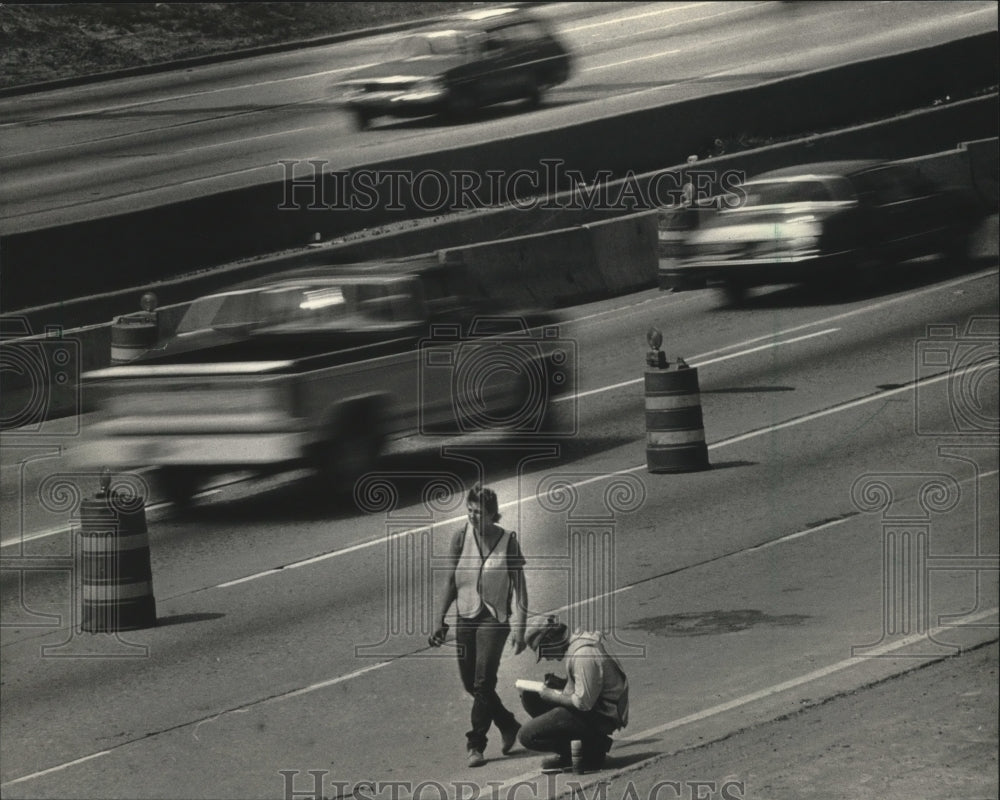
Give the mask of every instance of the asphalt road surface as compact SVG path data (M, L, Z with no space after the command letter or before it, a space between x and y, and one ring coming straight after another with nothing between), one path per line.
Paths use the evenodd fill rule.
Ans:
M997 269L961 273L930 260L901 269L895 284L835 301L804 289L759 290L742 309L723 306L710 291L666 295L652 291L570 309L561 333L579 364L572 396L558 405L569 436L512 442L498 438L408 439L394 443L378 472L357 486L356 503L321 508L300 482L239 483L208 494L183 518L151 509L151 550L159 626L115 636L73 632L72 535L55 531L70 515L39 506L37 490L4 497L1 785L5 797L239 798L367 796L397 780L401 794L545 797L568 788L539 775L538 756L519 749L504 758L494 736L483 768L467 769L463 744L471 701L461 693L452 645L427 649L427 621L443 543L464 518L463 487L480 477L499 491L503 524L518 531L527 557L532 611L558 610L571 624L610 630L631 679L631 725L619 734L606 770L582 778L621 788L635 776L745 782L743 797L801 797L812 779L805 772L784 795L765 789L790 769L767 723L794 712L826 714L821 704L892 676L997 639ZM662 328L665 352L698 368L711 471L658 476L646 472L642 382L647 327ZM73 441L50 432L37 438L4 436L4 462L31 488L60 470L59 450ZM747 759L710 774L703 760L681 774L673 769L721 738L746 747ZM500 696L516 707L514 681L552 668L508 653L500 669ZM885 726L865 721L904 758L915 757L888 699ZM796 716L790 736L804 758L834 746ZM971 759L950 771L984 787L997 766ZM967 687L930 683L949 697L984 691L973 673L957 671ZM832 722L845 738L856 724L849 713ZM862 797L827 787L825 797Z
M538 10L553 20L578 59L571 81L554 89L541 109L527 114L515 107L488 111L472 124L446 125L436 120L380 121L373 130L358 133L334 101L330 86L353 69L380 60L392 37L381 37L0 100L0 171L0 228L5 234L126 211L288 177L282 162L318 161L333 170L520 133L755 84L809 70L934 44L997 28L995 2L698 3L550 4Z

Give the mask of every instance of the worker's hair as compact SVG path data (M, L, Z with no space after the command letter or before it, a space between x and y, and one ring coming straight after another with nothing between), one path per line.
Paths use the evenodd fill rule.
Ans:
M498 511L498 500L496 492L491 489L480 484L476 484L469 492L467 498L467 503L475 503L481 506L484 513L492 522L496 522L500 519L501 515Z

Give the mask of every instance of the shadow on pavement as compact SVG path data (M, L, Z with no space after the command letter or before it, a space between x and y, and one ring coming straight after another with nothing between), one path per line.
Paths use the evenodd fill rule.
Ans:
M708 313L738 310L773 309L782 309L854 302L877 299L889 295L930 286L936 283L971 274L996 264L996 257L972 258L959 265L944 262L936 257L900 263L885 268L864 285L858 285L847 281L843 286L815 285L795 285L750 296L737 303L730 302L719 292L720 304Z
M190 613L186 614L180 614L163 617L158 617L156 623L157 627L162 627L166 626L216 620L222 618L227 615L220 613Z
M516 476L519 471L534 472L573 463L586 455L617 448L634 440L627 437L580 437L564 438L537 436L516 440L497 437L484 440L473 437L447 439L447 443L426 446L409 452L391 452L383 456L376 468L358 481L353 492L333 492L311 477L270 486L263 481L231 490L223 490L213 497L201 498L196 505L175 515L186 520L208 520L234 522L245 520L317 521L350 518L362 513L383 512L428 502L436 488L461 483L462 491L453 497L434 495L434 506L454 507L454 514L465 514L464 492L475 482L496 483Z
M709 469L716 470L732 468L756 466L759 462L754 462L742 460L736 460L727 462L711 463Z

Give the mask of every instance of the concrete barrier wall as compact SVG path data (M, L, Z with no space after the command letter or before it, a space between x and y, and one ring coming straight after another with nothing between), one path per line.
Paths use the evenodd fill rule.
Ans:
M612 296L638 290L655 284L658 266L657 249L657 212L646 211L613 220L585 225L584 229L588 232L595 271L599 275L606 294Z
M134 288L40 307L23 312L37 331L47 324L74 327L137 309L140 295L151 288L165 305L184 301L231 284L279 270L324 263L344 263L396 257L588 224L642 209L629 206L617 208L583 204L570 193L562 193L530 211L513 207L494 208L422 222L412 221L397 229L369 230L367 236L352 235L348 241L330 242L272 256L239 262L187 277L156 283L134 284ZM720 171L736 168L748 174L796 162L857 157L903 158L950 148L959 140L996 135L1000 108L996 94L914 112L893 119L701 161L695 167ZM996 146L990 150L989 141L976 149L979 173L994 176L977 184L981 194L989 194L991 179L994 209L996 192ZM662 161L648 174L639 174L634 181L644 193L648 182L670 172L681 173L684 167L663 167Z
M566 169L578 169L586 176L605 169L619 175L656 169L663 164L681 163L688 153L710 151L716 139L761 131L776 137L817 128L829 128L918 106L965 89L996 84L997 34L993 32L925 49L814 72L754 87L608 116L565 128L540 131L510 139L368 165L363 169L482 173L483 164L509 175L522 168L539 170L538 153L559 153ZM413 199L401 198L405 211L388 212L385 197L377 197L370 210L319 211L308 208L305 195L299 209L288 209L293 187L287 180L117 217L6 236L0 243L0 255L6 268L2 308L10 310L89 294L110 284L143 283L303 244L317 231L328 237L421 214ZM314 186L294 191L335 197L335 179L327 175ZM899 140L914 148L907 156L943 145L926 146L935 134L926 130L914 141ZM570 187L566 185L539 185L534 191L541 195ZM995 134L995 116L987 130L968 134L971 139ZM513 198L489 198L494 203Z
M981 201L989 212L996 212L998 208L998 183L1000 183L1000 169L997 164L1000 159L1000 150L996 138L978 140L966 143L969 159L970 180Z
M656 284L656 211L646 211L547 233L533 234L440 251L440 258L461 260L469 266L479 292L514 305L569 304L636 290ZM75 412L79 407L77 380L79 372L108 365L110 358L110 324L65 331L65 337L77 344L79 354L78 365L62 372L68 379L39 388L27 371L19 377L7 368L11 343L4 343L4 420L17 415L17 410L32 406L40 391L45 398L41 406L51 416ZM977 190L982 198L984 214L997 209L997 139L976 141L953 150L912 158L927 175L941 182ZM704 162L719 172L734 168L751 174L783 164L802 162L801 148L826 151L827 147L814 140L779 145ZM975 257L997 259L996 216L992 216L975 235L972 248ZM159 309L160 331L172 331L188 306L186 302ZM654 178L659 172L636 177L641 186ZM871 139L874 129L866 125L862 139ZM27 342L46 343L44 337L34 336Z
M589 232L581 227L548 233L519 237L442 251L442 258L464 262L483 294L512 306L565 304L586 293L598 296L605 290L593 262L593 253Z

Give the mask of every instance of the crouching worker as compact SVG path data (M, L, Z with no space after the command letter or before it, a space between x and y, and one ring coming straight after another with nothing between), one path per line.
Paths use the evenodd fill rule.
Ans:
M602 633L578 632L570 635L567 626L553 616L533 618L528 624L525 635L526 644L537 653L537 660L566 660L567 679L547 673L542 691L521 691L521 703L532 718L520 728L519 740L526 749L554 753L542 762L543 771L559 771L572 767L571 742L579 739L582 743L583 769L600 769L612 744L611 733L626 726L628 719L629 688L627 678L619 660L607 651Z

